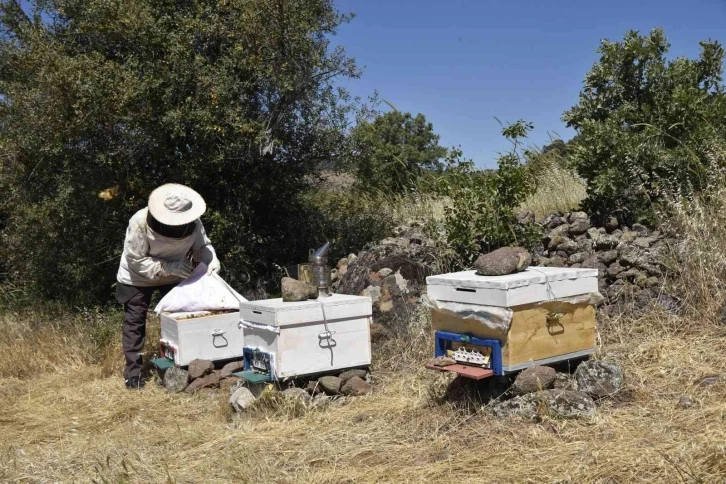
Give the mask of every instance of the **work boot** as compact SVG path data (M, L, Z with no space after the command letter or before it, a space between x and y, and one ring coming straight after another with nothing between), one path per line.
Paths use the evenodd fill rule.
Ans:
M125 380L125 384L128 389L140 389L144 387L145 385L145 381L139 377L131 377Z

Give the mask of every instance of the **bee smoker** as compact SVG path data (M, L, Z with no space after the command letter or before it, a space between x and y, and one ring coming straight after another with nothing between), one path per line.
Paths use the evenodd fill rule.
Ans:
M327 242L317 250L310 249L309 263L312 275L312 282L314 286L318 288L318 295L319 297L331 295L330 289L331 279L330 269L327 264L327 259L330 242Z

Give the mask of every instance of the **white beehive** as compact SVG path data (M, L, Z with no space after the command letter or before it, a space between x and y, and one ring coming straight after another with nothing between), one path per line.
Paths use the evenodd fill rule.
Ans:
M598 269L590 269L543 267L531 267L522 272L501 276L478 276L473 270L427 277L427 292L430 297L440 301L456 302L501 307L511 307L598 292Z
M187 319L176 319L165 313L160 314L161 326L161 338L160 342L166 356L174 360L175 365L186 366L194 359L205 359L216 361L242 357L243 345L243 331L238 327L240 312L234 312L217 314Z
M269 355L274 376L280 378L306 375L369 365L371 361L370 328L372 312L372 300L367 297L334 294L320 299L300 302L284 302L280 299L244 302L240 306L240 325L243 329L245 347Z

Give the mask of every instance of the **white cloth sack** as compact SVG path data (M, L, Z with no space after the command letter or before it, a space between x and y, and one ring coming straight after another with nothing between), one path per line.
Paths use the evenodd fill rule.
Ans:
M239 310L240 302L248 301L233 289L216 273L207 276L207 264L200 263L191 276L180 283L167 294L158 304L155 309L156 313L174 313L174 316L180 316L186 313L196 313L209 311L230 310Z

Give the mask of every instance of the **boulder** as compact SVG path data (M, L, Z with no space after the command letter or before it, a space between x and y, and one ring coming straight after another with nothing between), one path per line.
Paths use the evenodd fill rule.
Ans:
M572 224L573 223L577 221L584 220L588 220L589 222L589 216L584 212L580 211L576 211L571 213L570 213L567 218L568 223Z
M578 252L573 254L569 257L569 261L573 264L581 264L586 260L587 256L588 255L582 252Z
M605 228L607 232L611 233L618 229L619 225L619 222L617 218L613 216L612 216L605 218L604 228Z
M233 373L244 370L244 361L235 361L226 364L221 371L220 378L224 379L230 377Z
M651 242L648 238L640 237L639 237L632 242L634 246L646 249L650 248Z
M599 260L606 265L609 265L616 261L619 255L617 250L610 250L602 252L597 255L598 259Z
M546 229L551 230L562 225L567 222L558 214L554 213L546 217L542 224Z
M231 394L230 390L237 385L242 387L244 380L243 380L235 376L230 376L225 378L220 381L220 389L226 393Z
M343 384L344 384L353 377L357 377L362 379L366 378L367 371L363 369L353 369L342 372L339 376Z
M193 393L198 390L205 388L211 388L218 387L220 382L219 373L214 372L206 375L200 378L195 379L186 387L185 392L188 393Z
M572 240L567 239L557 246L558 252L561 251L568 256L578 251L579 249L579 244Z
M590 396L583 392L553 389L541 392L522 395L509 400L502 401L492 407L493 412L497 417L504 418L512 416L518 416L526 419L533 420L545 415L553 417L566 419L575 418L590 418L594 416L596 411L596 405Z
M319 393L312 398L311 407L315 408L319 408L327 406L332 401L332 397L329 396L323 393Z
M557 373L555 377L554 386L555 389L566 390L577 390L575 382L573 378L570 374L564 373Z
M379 270L378 273L381 278L385 278L392 274L393 273L392 269L388 268L383 268Z
M249 408L255 401L255 397L249 389L245 387L238 387L230 397L229 402L233 407L236 412L242 412Z
M487 254L483 254L475 261L474 266L478 275L493 276L504 275L522 271L531 265L531 255L527 250L517 247L503 247Z
M585 234L590 227L590 223L589 220L585 219L579 219L569 224L569 230L570 234L575 235Z
M535 223L536 218L534 212L529 210L523 210L518 213L517 218L519 223L526 224L531 224Z
M319 384L317 380L312 380L307 383L306 390L308 394L314 395L322 392L322 389Z
M283 391L282 395L290 399L296 399L302 402L306 402L310 400L310 396L307 391L301 388L296 387L292 387Z
M525 369L518 374L512 386L513 393L519 395L535 392L553 387L556 375L554 368L543 366L534 366Z
M559 236L567 237L569 234L569 225L565 224L557 227L551 230L550 234L550 237Z
M547 247L551 251L556 251L560 245L564 244L565 242L569 240L566 236L557 234L552 236L549 240Z
M200 378L210 373L214 370L214 365L212 361L203 359L193 359L188 366L189 378L193 380Z
M618 262L614 262L616 263L611 264L606 271L607 275L612 278L615 278L620 274L625 271L625 268L621 266Z
M638 237L638 233L630 231L628 231L623 233L620 237L621 242L626 242L626 243L635 241Z
M321 388L326 394L330 395L334 395L339 393L342 383L341 379L339 377L331 376L322 376L318 381Z
M353 376L343 385L340 391L343 395L350 396L358 396L370 394L373 390L373 386L371 385L361 378L357 376Z
M376 286L370 285L362 291L361 295L371 298L372 303L375 304L380 300L382 291L380 286Z
M166 370L163 380L163 384L166 390L171 393L181 393L187 386L189 377L189 373L187 371L177 367L171 367Z
M623 371L619 364L593 360L583 362L578 366L575 372L575 378L577 382L578 389L586 393L595 398L599 398L613 395L619 393L623 388Z
M317 299L318 295L318 289L315 287L302 281L287 277L282 278L282 298L283 302L287 302L304 301L310 299Z
M638 223L634 223L632 227L632 231L637 233L638 235L643 236L647 236L650 234L650 230L646 227L643 225Z
M557 256L550 258L550 262L549 266L552 267L567 267L568 263L567 265L568 260L563 257Z

